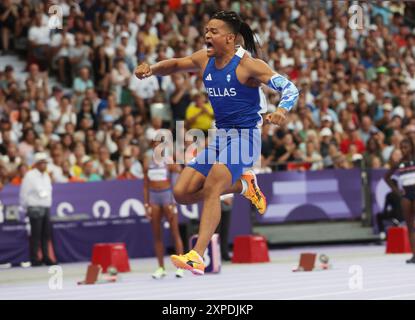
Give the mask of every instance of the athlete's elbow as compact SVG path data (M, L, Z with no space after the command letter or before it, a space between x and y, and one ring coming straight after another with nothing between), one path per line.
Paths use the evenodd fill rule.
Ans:
M283 96L280 103L280 107L282 107L288 110L289 111L295 106L298 100L299 96L299 92L296 86L290 82L289 83L286 87L283 93Z
M298 100L299 96L300 93L298 89L295 85L295 84L290 81L291 83L291 94L293 98L294 101L295 99L295 102Z

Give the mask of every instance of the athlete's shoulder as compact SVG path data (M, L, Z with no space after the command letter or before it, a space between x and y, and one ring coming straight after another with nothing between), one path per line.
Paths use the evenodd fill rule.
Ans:
M245 53L243 57L241 58L240 65L248 71L249 73L254 74L260 74L264 72L269 72L271 69L266 62L260 59L251 57L249 54Z
M271 69L266 62L258 58L254 58L247 54L245 54L240 61L240 65L243 69L243 73L247 75L247 77L254 79L260 83L264 83L266 84L273 75L278 73Z
M197 65L204 68L208 61L207 50L205 49L199 49L201 50L196 51L190 55L190 57Z

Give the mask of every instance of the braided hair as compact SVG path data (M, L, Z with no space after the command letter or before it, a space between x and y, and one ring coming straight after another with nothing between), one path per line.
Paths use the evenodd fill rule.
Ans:
M221 11L214 14L210 19L216 19L224 21L231 29L235 35L240 34L242 35L246 49L253 54L257 54L257 48L254 33L248 24L244 22L236 12L232 11Z

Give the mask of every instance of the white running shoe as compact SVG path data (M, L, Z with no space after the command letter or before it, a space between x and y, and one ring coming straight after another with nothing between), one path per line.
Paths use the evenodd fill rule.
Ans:
M161 279L166 276L166 272L164 268L163 267L159 267L152 275L152 278L155 279Z
M184 269L177 269L175 274L176 278L183 278L184 276Z

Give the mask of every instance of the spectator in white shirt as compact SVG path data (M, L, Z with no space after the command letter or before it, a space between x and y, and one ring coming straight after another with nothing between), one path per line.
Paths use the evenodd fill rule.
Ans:
M40 72L40 68L38 67L40 66L35 63L31 63L33 64L30 64L29 69L27 80L31 80L37 92L37 96L43 98L41 99L45 99L49 96L48 89L49 84L48 83L48 77L47 72Z
M57 67L58 71L58 78L61 83L69 84L71 79L67 77L70 69L69 60L69 55L70 51L75 45L75 37L73 33L68 32L68 27L64 26L60 33L56 33L52 36L51 43L51 49L53 57L53 61L54 67Z
M38 62L42 71L47 70L49 61L49 52L50 34L50 30L48 25L42 25L42 19L43 17L41 12L38 12L35 17L34 24L30 27L28 35L29 43L29 55L33 61L34 60Z
M146 109L150 106L151 100L159 89L159 84L156 76L151 76L144 79L139 80L135 75L132 75L130 79L129 86L131 93L134 98L135 103L139 110L142 116L146 119L147 110Z
M63 91L61 87L56 85L57 86L53 86L52 90L52 94L50 98L47 101L47 109L49 113L49 119L53 121L57 121L59 118L60 112L60 108L59 104L63 95Z
M123 88L127 88L131 74L126 64L123 60L119 59L116 59L114 68L112 69L111 76L111 80L113 88L113 89L116 93L116 100L119 105L121 102L122 92Z
M405 79L408 85L408 91L413 92L415 92L415 63L411 63L408 67L408 71L406 75L406 79Z
M130 40L130 36L129 32L125 31L123 31L120 36L121 40L120 43L125 49L125 53L128 58L131 59L132 62L135 66L137 63L137 59L135 54L137 49L136 46L137 45L133 45Z
M63 134L67 131L65 131L65 127L66 123L70 122L76 125L77 121L76 113L73 110L69 97L65 96L61 98L60 109L60 113L57 122L56 134Z
M57 264L50 259L48 251L48 242L51 238L50 209L52 205L52 188L51 179L47 171L47 155L44 153L37 153L35 156L35 164L33 169L27 172L23 179L20 191L20 205L25 208L30 221L31 228L30 249L30 253L32 266L39 266L43 263L47 265L52 265ZM42 261L38 257L39 245L42 250Z

